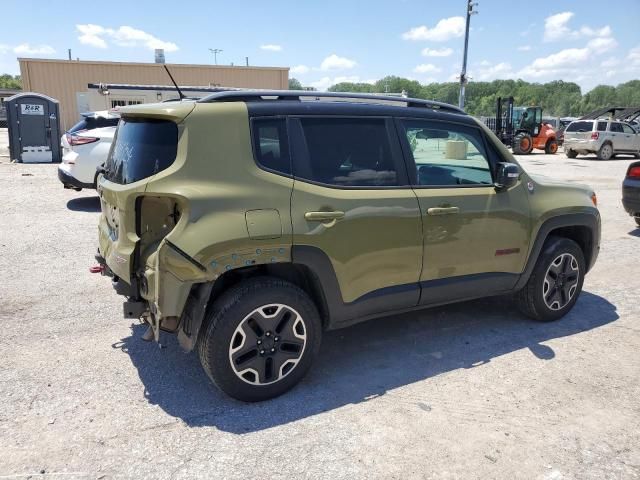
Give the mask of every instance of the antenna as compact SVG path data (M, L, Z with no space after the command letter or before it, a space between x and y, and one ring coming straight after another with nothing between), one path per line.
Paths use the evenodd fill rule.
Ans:
M163 66L169 76L177 91L181 100L185 98L184 94L183 94L178 85L175 81L166 64L163 64Z

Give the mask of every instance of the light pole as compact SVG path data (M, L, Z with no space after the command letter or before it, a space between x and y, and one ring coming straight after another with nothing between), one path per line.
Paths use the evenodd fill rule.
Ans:
M209 48L209 50L214 56L214 64L217 65L217 54L223 52L223 50L221 49L215 49Z
M467 0L467 13L466 18L465 39L462 69L460 76L459 108L464 109L465 99L465 90L467 82L467 57L469 36L470 24L470 19L471 15L479 13L473 9L478 6L478 3L471 0Z

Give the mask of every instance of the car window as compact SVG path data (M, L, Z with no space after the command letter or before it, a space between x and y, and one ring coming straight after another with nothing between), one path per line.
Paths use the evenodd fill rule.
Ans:
M438 123L419 120L402 120L402 124L416 169L415 185L424 186L438 186L489 185L493 184L490 166L482 140L480 132L475 129L455 124Z
M623 133L622 124L617 122L612 122L610 125L610 131L612 132L619 133Z
M607 127L607 122L605 121L599 121L597 124L597 130L600 131L606 131Z
M569 132L591 132L593 127L593 123L589 121L574 121L576 122L572 122L567 128L566 131Z
M625 124L622 124L622 126L624 133L630 134L634 134L636 133L634 129L630 126Z
M308 155L296 157L294 164L294 176L325 184L340 186L354 186L369 187L394 186L398 185L398 178L385 120L364 118L302 118L300 121Z
M259 165L269 170L290 175L291 173L291 165L287 138L286 121L283 119L255 119L253 122L253 129L254 153L256 161Z
M103 118L105 117L85 117L76 124L68 130L68 133L75 133L79 131L107 127L115 127L118 125L119 117Z

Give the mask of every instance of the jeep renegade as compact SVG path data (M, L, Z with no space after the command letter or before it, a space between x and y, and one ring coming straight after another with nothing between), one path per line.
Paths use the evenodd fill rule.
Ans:
M492 295L514 294L522 311L537 321L552 321L564 316L576 303L585 275L596 261L600 240L600 218L594 192L586 186L560 183L525 173L511 154L484 125L455 107L429 101L387 96L287 91L226 91L192 102L124 107L112 148L98 183L101 206L97 270L111 277L116 292L125 296L124 317L144 319L151 335L158 342L161 331L176 333L180 344L187 350L197 349L206 374L227 394L245 401L259 401L283 394L302 379L318 353L322 332L376 317Z

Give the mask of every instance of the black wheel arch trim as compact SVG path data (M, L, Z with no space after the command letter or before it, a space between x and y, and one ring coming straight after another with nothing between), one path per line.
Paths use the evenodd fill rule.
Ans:
M538 258L548 237L556 230L569 227L585 227L589 230L591 237L587 243L589 251L584 252L585 256L586 270L589 271L596 261L600 247L600 215L597 209L594 208L587 212L563 214L549 218L539 228L534 241L524 270L515 286L515 291L524 287L533 271Z

